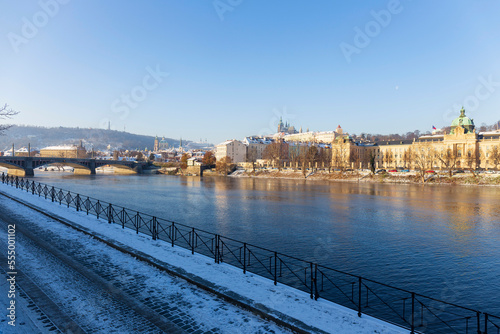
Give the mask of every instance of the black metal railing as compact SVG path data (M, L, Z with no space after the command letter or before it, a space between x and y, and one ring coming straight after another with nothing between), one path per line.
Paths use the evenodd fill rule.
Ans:
M308 293L314 299L322 298L357 311L359 316L366 314L407 329L414 333L476 333L480 334L495 333L499 334L500 324L500 317L492 315L395 287L287 255L261 247L236 240L179 223L115 205L104 201L37 182L2 173L2 183L7 184L38 196L95 216L108 222L152 237L153 240L162 240L173 246L178 246L211 258L217 263L226 263L243 270L243 273L250 272L271 280L276 285L280 283Z

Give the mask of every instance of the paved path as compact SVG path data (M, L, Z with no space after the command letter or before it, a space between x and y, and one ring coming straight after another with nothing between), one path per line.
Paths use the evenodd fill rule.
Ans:
M7 224L16 224L17 265L25 277L24 283L36 305L43 304L34 320L41 332L50 332L127 333L284 333L290 332L247 311L222 301L216 297L191 285L179 278L169 276L165 273L114 249L90 237L65 226L41 214L28 209L19 210L20 205L0 195L0 249L7 249ZM0 296L1 303L6 301L5 296ZM47 300L41 297L41 291ZM19 282L21 289L24 282ZM51 315L43 316L43 312ZM52 302L51 307L46 306Z

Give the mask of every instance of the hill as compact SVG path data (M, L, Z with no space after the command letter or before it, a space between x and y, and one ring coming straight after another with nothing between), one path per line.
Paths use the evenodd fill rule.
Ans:
M52 127L54 128L30 126L14 126L4 132L4 135L0 136L0 150L8 150L12 148L13 143L16 149L31 144L31 149L40 149L48 146L68 144L79 144L81 140L83 144L89 151L92 147L96 150L105 150L109 145L112 150L143 150L147 147L149 150L153 149L154 143L154 136L139 135L121 131L100 129L84 128ZM165 138L170 147L179 147L179 140L169 138ZM183 146L192 142L189 141L183 142Z

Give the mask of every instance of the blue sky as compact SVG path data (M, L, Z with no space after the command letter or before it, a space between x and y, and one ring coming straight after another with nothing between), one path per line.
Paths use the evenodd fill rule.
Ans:
M333 130L340 124L348 133L403 133L417 129L425 131L450 124L462 105L478 125L500 120L500 1L372 1L368 2L340 1L189 0L138 1L56 0L26 1L3 0L0 5L0 101L22 112L10 122L18 124L53 126L106 127L109 120L112 128L142 134L218 142L228 139L272 132L280 115L297 127L318 131Z

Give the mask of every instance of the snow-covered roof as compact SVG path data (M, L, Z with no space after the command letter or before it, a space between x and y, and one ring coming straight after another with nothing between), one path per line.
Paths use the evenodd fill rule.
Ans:
M41 149L44 150L74 150L78 148L78 146L74 145L59 145L57 146L51 146L43 148Z
M444 137L444 134L434 134L432 135L423 135L418 138L435 138Z
M240 142L237 140L233 139L231 140L227 140L224 142L217 145L217 146L228 145L234 142Z
M254 137L246 137L243 142L246 144L264 144L268 145L272 143L273 141L268 138Z
M494 131L479 132L479 135L498 135L500 134L500 130L492 130Z

